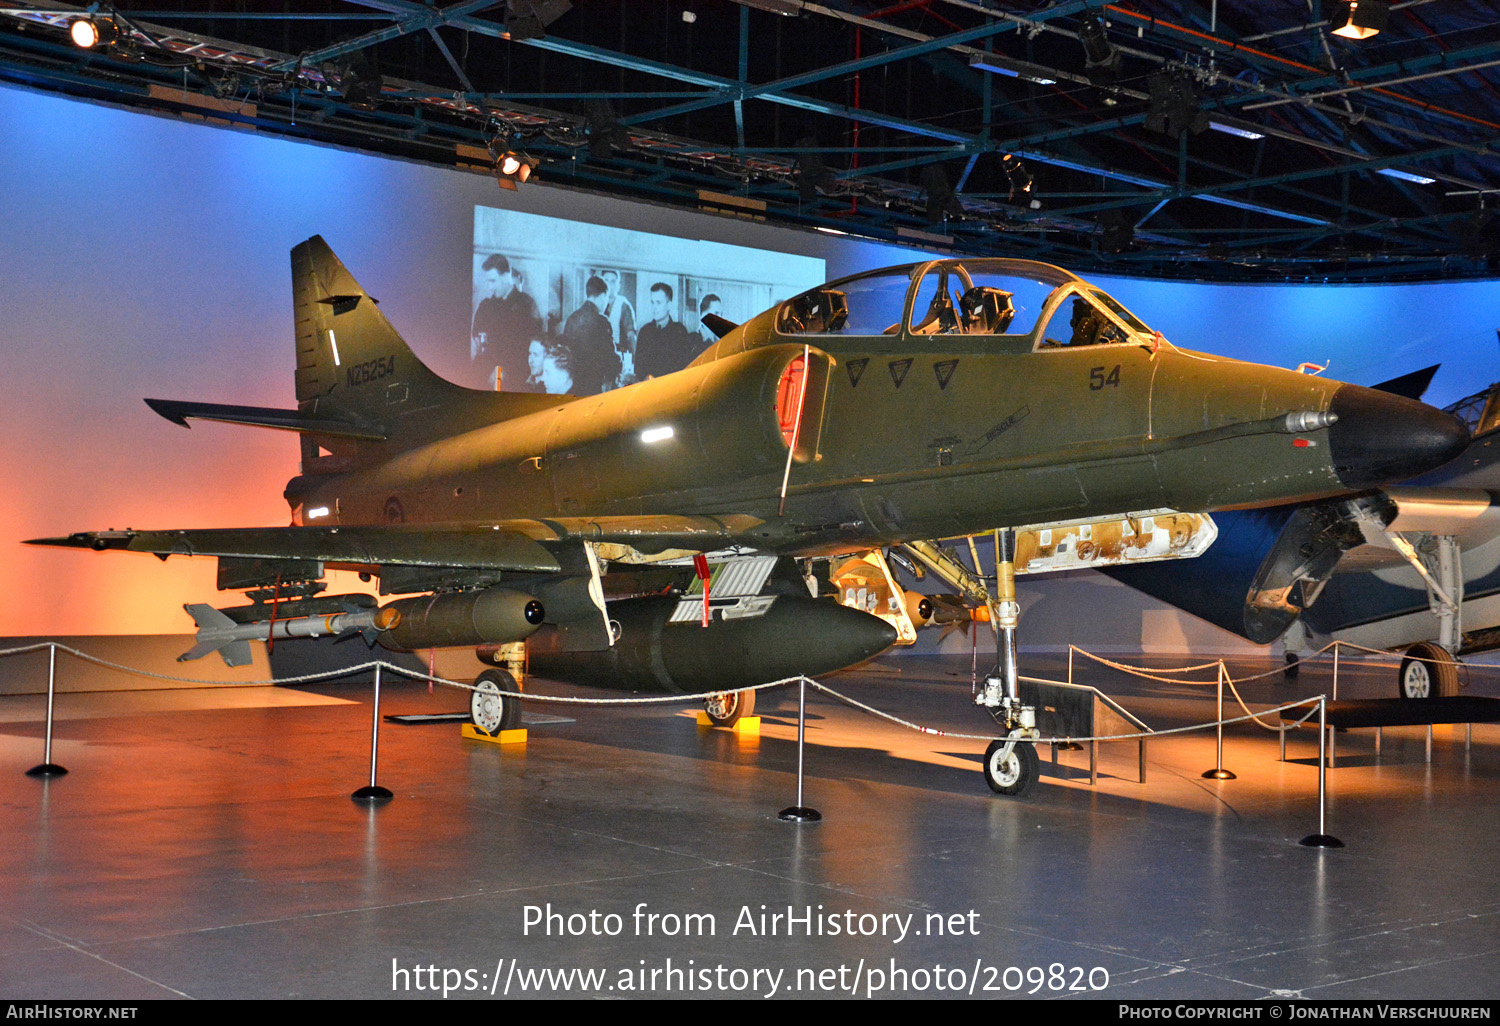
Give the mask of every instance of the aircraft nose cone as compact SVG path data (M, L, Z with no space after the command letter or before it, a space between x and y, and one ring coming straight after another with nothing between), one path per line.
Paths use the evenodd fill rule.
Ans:
M1461 453L1470 441L1469 431L1461 420L1423 403L1378 390L1346 384L1335 393L1329 409L1339 417L1329 429L1331 458L1337 475L1346 488L1361 489L1403 481L1444 464Z

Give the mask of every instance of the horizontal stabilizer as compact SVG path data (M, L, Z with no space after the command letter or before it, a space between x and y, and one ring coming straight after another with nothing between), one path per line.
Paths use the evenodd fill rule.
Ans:
M151 409L169 421L187 427L189 418L317 434L376 441L383 441L387 436L381 431L337 419L309 417L297 411L244 406L153 399L144 400Z
M701 315L700 320L702 324L709 328L720 340L739 326L733 322L716 314L706 313Z
M1373 389L1420 401L1441 365L1436 364L1372 386Z

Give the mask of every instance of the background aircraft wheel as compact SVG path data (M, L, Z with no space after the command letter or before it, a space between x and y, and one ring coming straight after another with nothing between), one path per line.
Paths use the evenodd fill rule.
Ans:
M1412 646L1408 649L1398 672L1398 696L1407 699L1420 699L1432 697L1451 697L1458 693L1458 667L1451 654L1441 646L1427 641Z
M983 765L984 777L990 788L997 793L1012 796L1023 796L1039 776L1039 758L1035 750L1035 745L1030 743L1017 743L1007 757L1000 757L1006 743L1003 739L991 742L986 752Z
M1287 652L1284 657L1285 661L1283 672L1284 680L1289 681L1295 680L1299 677L1301 663L1300 656L1291 652Z
M491 669L481 673L475 680L475 690L471 693L470 712L471 720L476 726L492 735L498 735L499 731L519 728L521 720L520 702L506 695L520 693L521 688L509 671Z
M727 727L732 726L742 718L751 715L754 709L756 692L752 690L715 693L704 700L706 715L715 726Z

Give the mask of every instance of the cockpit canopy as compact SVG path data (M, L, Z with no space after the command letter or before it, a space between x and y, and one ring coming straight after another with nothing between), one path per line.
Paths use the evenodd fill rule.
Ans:
M1058 267L1030 261L980 258L939 260L864 273L824 285L786 301L777 312L776 329L782 335L908 336L967 335L1010 339L1019 348L1028 343L1033 350L1138 341L1153 334L1147 326L1106 293Z

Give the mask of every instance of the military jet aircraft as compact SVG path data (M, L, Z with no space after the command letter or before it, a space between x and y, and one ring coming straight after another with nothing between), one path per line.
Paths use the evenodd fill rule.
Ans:
M206 633L190 655L220 646L229 658L246 638L359 631L395 649L466 645L509 673L486 672L473 697L475 721L491 729L516 723L518 672L606 687L726 693L709 710L723 720L743 713L751 685L791 675L824 673L868 659L898 640L892 622L840 602L827 582L829 561L898 545L941 567L940 539L994 533L1000 568L990 606L1003 671L979 698L1008 734L986 754L985 777L997 792L1021 793L1037 776L1034 713L1020 704L1016 683L1015 527L1032 529L1034 555L1057 554L1051 524L1080 557L1096 523L1117 548L1159 543L1164 555L1192 532L1153 529L1157 516L1333 496L1409 477L1448 460L1469 438L1460 421L1402 396L1175 348L1100 289L1057 267L1022 260L936 260L848 277L794 297L739 326L716 320L721 336L684 370L586 398L468 390L439 378L422 363L319 236L293 248L296 410L147 399L154 411L184 426L193 417L299 433L302 471L285 486L293 527L96 531L37 541L42 544L218 558L218 587L247 590L252 603L198 618ZM366 599L318 594L327 567L378 576L381 595L405 595L374 611Z
M1308 637L1345 640L1368 647L1404 650L1395 681L1399 698L1451 697L1459 688L1459 657L1500 648L1500 405L1500 385L1493 385L1446 408L1469 426L1474 439L1458 459L1399 486L1305 504L1219 514L1217 539L1189 574L1168 566L1108 568L1109 575L1261 645L1285 636L1289 676L1295 673L1298 658L1311 648ZM1438 369L1435 365L1374 387L1418 398Z

